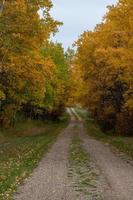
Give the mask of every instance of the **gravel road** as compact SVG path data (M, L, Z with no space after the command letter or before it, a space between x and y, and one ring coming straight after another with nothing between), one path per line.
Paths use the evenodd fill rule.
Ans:
M52 147L47 154L45 154L42 160L38 166L33 172L31 177L24 181L23 185L19 187L17 192L12 199L17 200L94 200L86 197L82 194L77 196L77 194L71 186L71 182L68 176L69 161L68 157L69 151L73 136L76 130L79 136L83 142L83 146L95 164L96 167L101 171L101 175L104 181L102 182L103 186L104 200L133 200L133 167L129 164L124 161L118 156L111 152L110 148L98 141L89 137L85 132L84 126L82 121L80 117L75 113L75 110L69 109L68 111L71 117L71 121L69 125L62 133L58 138L56 142Z
M17 192L12 199L17 200L88 200L82 195L77 196L77 194L71 186L71 184L70 180L68 176L69 166L69 158L68 160L69 155L69 151L73 136L76 124L74 115L72 115L70 110L68 110L69 113L71 117L71 121L69 125L63 132L59 137L48 153L44 155L44 157L37 168L34 170L31 177L24 181L23 185L19 187Z

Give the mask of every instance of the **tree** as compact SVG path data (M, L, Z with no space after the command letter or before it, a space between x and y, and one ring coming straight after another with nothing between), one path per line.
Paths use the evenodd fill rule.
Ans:
M42 56L43 54L44 58L48 58L51 59L54 64L55 68L54 69L53 74L51 79L47 79L47 86L46 95L44 101L44 106L47 111L51 113L54 117L58 117L64 110L67 100L69 96L69 81L70 77L69 70L69 66L63 49L61 44L60 43L56 43L50 42L47 47L43 48L42 51Z
M49 13L52 6L52 4L50 0L43 1L41 0L36 1L32 0L31 1L23 0L13 0L9 1L4 1L1 7L0 24L0 89L1 107L0 118L1 124L6 125L10 125L14 120L16 113L21 107L22 104L27 104L27 101L34 105L39 104L43 101L46 89L45 82L46 77L45 76L47 69L47 62L43 58L40 53L40 49L42 45L46 45L51 34L57 30L58 22L53 20ZM43 9L43 16L41 19L38 13L38 9Z
M84 97L82 103L89 109L105 130L110 130L114 129L121 133L124 132L124 134L133 134L132 119L133 121L133 65L132 67L133 49L133 6L131 0L120 0L116 6L112 6L108 7L109 11L104 18L104 20L101 24L97 25L94 31L90 32L83 33L77 42L77 53L75 58L75 62L76 66L80 67L80 71L81 75L83 88L84 92Z

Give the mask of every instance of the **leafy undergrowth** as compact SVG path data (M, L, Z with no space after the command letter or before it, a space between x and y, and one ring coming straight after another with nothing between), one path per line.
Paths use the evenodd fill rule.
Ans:
M3 132L1 132L1 136L2 137L4 142L4 135L6 139L4 143L0 144L0 199L3 200L12 199L12 195L16 190L17 186L22 182L22 180L31 174L33 169L35 168L43 155L48 149L51 144L55 141L58 135L64 127L66 127L68 123L68 120L64 120L57 123L51 122L43 123L41 122L31 121L24 125L23 129L21 124L15 130L14 129L15 133L13 135L13 130L9 131L9 134L6 130L3 134ZM11 138L9 135L12 131L13 136ZM33 130L33 134L32 136L32 132ZM37 132L36 136L35 132ZM20 126L20 131L19 129Z
M99 174L100 174L99 170L96 169L94 165L89 158L89 157L84 148L82 142L77 135L75 135L72 142L70 150L70 154L69 158L70 162L70 166L68 175L72 180L72 185L77 193L77 196L84 195L85 195L85 199L87 198L95 200L100 200L102 199L100 182L100 178Z
M133 137L124 137L113 134L113 135L107 133L103 133L98 125L94 120L90 118L86 111L78 109L76 110L81 117L85 119L85 122L88 132L89 135L103 142L111 145L118 149L121 152L126 153L129 157L133 158Z

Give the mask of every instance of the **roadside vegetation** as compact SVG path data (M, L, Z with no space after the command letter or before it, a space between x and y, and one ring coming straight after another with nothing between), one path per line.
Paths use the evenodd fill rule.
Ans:
M0 142L1 140L0 147L0 200L6 200L11 199L12 195L15 191L17 187L22 181L25 178L30 175L44 154L53 143L64 127L67 126L69 119L67 115L60 120L55 122L51 121L41 122L43 121L28 120L17 124L16 128L7 130L0 130Z
M112 132L108 132L104 133L101 129L97 122L92 118L91 118L90 114L86 111L82 109L77 108L76 110L77 112L84 120L87 131L89 135L99 140L116 148L121 152L126 153L127 155L133 159L133 139L132 137L128 137L122 136L116 133Z

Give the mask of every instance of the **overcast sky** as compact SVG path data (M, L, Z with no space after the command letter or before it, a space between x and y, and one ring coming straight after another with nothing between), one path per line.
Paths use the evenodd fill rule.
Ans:
M55 36L54 40L63 43L64 48L67 49L69 45L70 46L71 46L73 42L77 39L80 34L86 30L93 30L96 25L96 24L101 22L102 18L106 12L106 6L114 4L118 1L116 0L52 0L54 5L54 6L51 13L54 18L55 19L63 22L65 24L59 29L59 33Z

